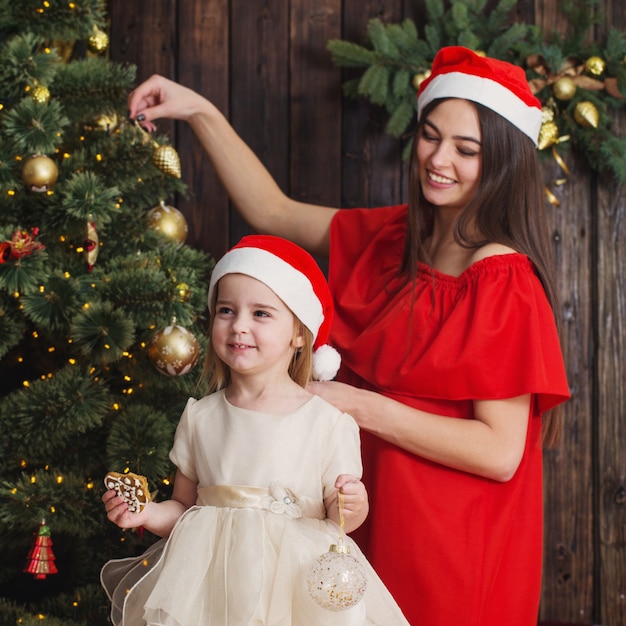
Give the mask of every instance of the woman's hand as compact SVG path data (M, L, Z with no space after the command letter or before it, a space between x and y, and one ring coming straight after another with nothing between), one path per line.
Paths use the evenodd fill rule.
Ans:
M438 463L490 479L503 482L510 480L517 470L524 452L531 406L531 395L525 395L507 399L474 401L472 414L463 419L428 413L372 391L355 388L347 384L332 381L310 383L306 388L312 393L320 396L344 412L350 414L362 430L369 432L409 452Z
M187 120L205 107L210 106L207 100L194 91L175 82L155 74L141 84L129 94L128 101L129 117L137 120L146 130L153 132L156 128L152 121L161 118Z
M320 396L328 402L342 411L351 415L357 422L362 429L366 426L360 422L361 418L359 408L364 402L363 394L367 394L372 393L347 384L334 381L322 382L315 381L308 384L307 389L310 393Z

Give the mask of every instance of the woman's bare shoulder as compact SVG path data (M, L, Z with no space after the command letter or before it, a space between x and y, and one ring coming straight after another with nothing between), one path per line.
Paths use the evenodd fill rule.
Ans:
M514 254L518 252L514 249L501 243L488 243L474 251L471 257L471 264L475 263L489 257L499 255Z

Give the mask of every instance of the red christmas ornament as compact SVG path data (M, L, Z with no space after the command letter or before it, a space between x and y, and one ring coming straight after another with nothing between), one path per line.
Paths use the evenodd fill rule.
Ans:
M50 536L50 529L43 519L38 530L34 534L35 538L27 557L27 562L23 572L33 574L36 579L45 579L47 575L56 574L58 571L54 563L55 557L52 548L53 543Z
M0 264L7 262L11 258L12 254L11 245L9 242L5 241L0 243Z
M34 252L45 248L45 246L36 240L40 230L36 227L31 229L30 233L25 230L17 229L13 234L11 239L0 243L0 263L21 258L22 257L28 256Z

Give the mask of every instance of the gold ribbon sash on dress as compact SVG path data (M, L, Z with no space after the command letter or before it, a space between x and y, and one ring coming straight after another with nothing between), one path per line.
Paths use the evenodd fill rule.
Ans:
M289 490L274 483L271 488L267 488L239 485L216 485L198 488L197 505L237 508L255 508L269 510L275 513L283 513L290 517L301 517L313 518L322 520L327 517L323 503L312 498L304 496L296 496Z

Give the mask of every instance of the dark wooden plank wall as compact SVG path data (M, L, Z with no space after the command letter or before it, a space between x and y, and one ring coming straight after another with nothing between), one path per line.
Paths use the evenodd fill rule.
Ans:
M371 16L394 22L409 16L419 24L423 20L425 0L153 0L146 2L108 0L111 23L111 59L137 64L139 81L158 71L203 93L217 104L287 192L301 200L346 207L392 204L405 200L406 166L401 163L399 144L384 134L385 114L363 102L345 101L341 95L342 73L332 65L324 46L331 37L360 40ZM626 478L625 363L625 265L623 228L626 194L608 178L591 176L581 159L570 153L566 156L571 173L566 184L558 188L559 206L546 205L553 223L555 248L561 284L564 349L573 396L564 413L564 439L559 449L546 451L545 558L542 619L581 624L626 625ZM218 257L248 229L232 209L205 156L186 125L160 121L158 130L169 134L181 157L183 176L191 191L188 198L167 199L184 211L190 226L189 242ZM519 19L549 29L565 29L557 0L522 0L515 6ZM591 34L600 35L610 27L626 28L624 0L599 0L603 21ZM547 182L564 175L557 163L548 161L544 167ZM626 132L626 117L617 115L616 124L621 133Z

